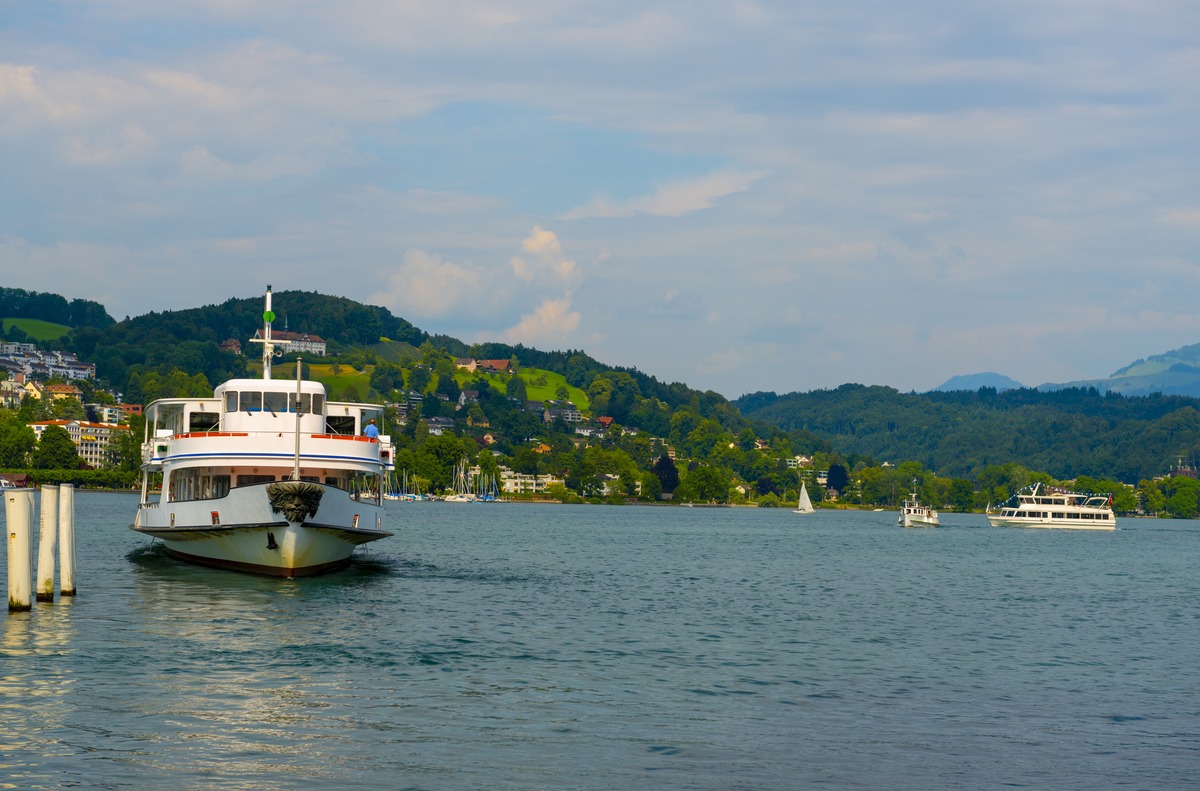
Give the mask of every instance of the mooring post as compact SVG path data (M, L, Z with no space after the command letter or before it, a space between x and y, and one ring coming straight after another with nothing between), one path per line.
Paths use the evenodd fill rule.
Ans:
M41 489L40 506L40 525L37 572L36 600L40 602L53 602L54 598L55 577L56 545L58 531L59 485L43 485Z
M32 570L32 554L31 531L34 509L33 492L9 489L4 492L8 538L8 605L10 611L31 610Z
M75 572L76 568L74 522L74 484L61 484L59 492L59 544L60 596L76 596Z

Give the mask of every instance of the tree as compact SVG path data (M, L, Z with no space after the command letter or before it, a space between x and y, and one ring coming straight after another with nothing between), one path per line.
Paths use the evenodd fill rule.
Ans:
M729 483L725 472L719 468L705 464L701 464L688 472L678 490L686 500L694 500L714 502L728 502L729 488Z
M507 381L505 388L506 397L519 401L523 401L527 400L527 387L523 378L519 375L514 373Z
M974 502L974 488L970 481L963 479L956 479L952 481L950 492L950 504L955 512L966 513L972 510Z
M50 425L44 429L37 446L33 451L31 462L33 469L78 469L81 465L81 460L67 430L58 425Z
M673 460L669 458L666 454L662 454L655 462L653 466L652 471L659 481L662 492L669 493L674 492L679 485L680 479L678 470Z
M28 462L28 454L33 450L37 443L35 431L14 417L0 417L0 468L25 468Z
M842 492L846 491L846 488L849 483L849 474L845 466L841 464L831 464L828 469L827 476L827 488Z

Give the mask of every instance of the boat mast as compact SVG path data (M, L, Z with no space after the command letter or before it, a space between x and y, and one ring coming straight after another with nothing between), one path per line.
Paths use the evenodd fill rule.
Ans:
M295 444L294 467L292 480L296 481L300 481L300 448L301 444L300 439L301 417L301 381L302 361L297 355L296 366L295 425Z
M264 326L261 338L250 338L251 342L257 342L263 344L263 379L268 380L272 379L271 372L272 358L276 356L282 356L282 350L276 351L276 346L288 345L291 341L281 340L272 340L272 323L275 318L272 308L272 287L268 283L265 298L265 309L263 314Z

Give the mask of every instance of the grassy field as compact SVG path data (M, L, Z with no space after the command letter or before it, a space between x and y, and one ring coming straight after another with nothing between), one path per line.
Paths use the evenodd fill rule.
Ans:
M71 330L68 326L36 319L20 318L3 318L2 323L5 331L14 326L20 328L33 342L55 340L67 334Z
M584 391L567 384L564 376L544 369L529 368L520 370L517 375L525 381L528 400L549 401L557 398L556 391L560 386L567 387L568 398L581 412L589 409L590 401ZM485 377L492 389L502 394L506 392L506 387L509 376L505 374L490 374ZM470 375L464 371L457 379L460 388ZM545 384L533 384L545 378Z

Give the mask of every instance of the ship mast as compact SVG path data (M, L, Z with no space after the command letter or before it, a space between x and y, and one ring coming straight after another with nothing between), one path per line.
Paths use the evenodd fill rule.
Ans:
M283 354L282 350L276 351L275 347L290 344L288 340L273 340L271 335L272 325L275 315L272 310L272 287L268 283L265 298L265 309L263 315L264 325L261 338L251 338L250 342L257 342L263 344L263 379L269 381L272 377L271 372L272 358Z

